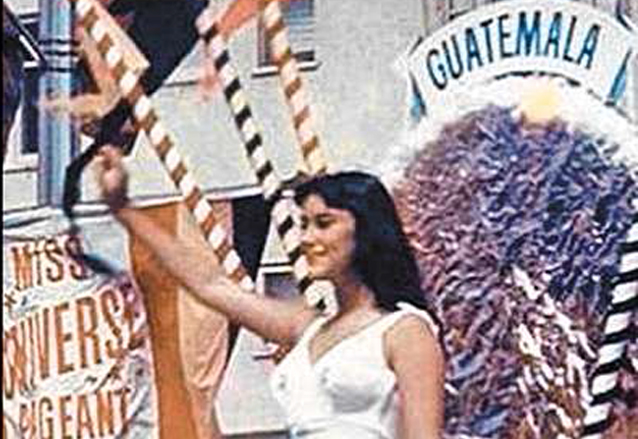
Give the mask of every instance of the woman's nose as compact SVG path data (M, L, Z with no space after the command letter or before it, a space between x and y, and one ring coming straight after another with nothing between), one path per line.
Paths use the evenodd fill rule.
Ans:
M306 226L302 228L301 233L301 244L305 246L307 246L313 244L315 240L315 237L313 229L311 226Z

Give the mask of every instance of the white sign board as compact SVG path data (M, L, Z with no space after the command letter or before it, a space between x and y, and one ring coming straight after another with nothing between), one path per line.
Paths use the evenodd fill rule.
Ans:
M446 94L474 84L514 73L540 72L562 76L577 83L604 99L615 101L622 95L629 62L638 50L638 35L611 16L591 7L568 1L542 0L523 0L504 2L480 8L453 21L416 45L409 55L408 68L427 113L444 103Z
M86 240L68 233L64 218L25 212L24 220L3 226L3 438L148 438L157 438L156 403L152 361L146 316L139 292L128 275L106 276L93 273L75 257L90 245L90 251L97 251L120 266L128 266L128 238L107 216L84 226Z

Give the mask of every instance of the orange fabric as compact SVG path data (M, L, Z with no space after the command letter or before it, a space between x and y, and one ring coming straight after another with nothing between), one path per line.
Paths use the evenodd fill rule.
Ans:
M243 26L257 14L260 6L260 0L235 0L224 12L224 13L220 20L220 29L225 38L229 38L232 34Z
M169 276L154 258L133 235L130 242L132 270L143 293L149 321L155 368L155 376L158 398L158 418L161 439L177 438L186 439L221 439L214 412L214 399L221 380L228 349L227 322L224 318L195 300L179 286L176 280ZM191 223L183 207L175 203L143 208L160 226L187 241L203 240L195 225Z
M224 37L228 39L231 35L249 22L252 18L256 17L258 12L263 8L264 0L234 0L230 6L224 11L224 13L220 19L220 29ZM295 1L293 0L282 0L285 1Z
M160 438L179 437L185 439L196 439L195 430L180 363L177 331L175 330L178 326L176 293L178 285L174 279L168 276L153 256L135 237L131 235L131 260L133 273L143 294L149 322L154 360L155 377L158 399L158 415ZM177 223L176 219L177 213L175 204L143 209L162 227L175 234Z
M192 401L192 409L200 439L220 437L215 418L209 415L214 412L215 397L220 386L229 347L228 324L226 318L196 299L184 289L180 287L178 303L180 323L179 327L180 351L186 386ZM178 235L180 239L195 245L206 245L202 236L192 217L182 205L179 211ZM211 203L218 218L221 218L225 229L230 233L232 222L230 204L226 202Z

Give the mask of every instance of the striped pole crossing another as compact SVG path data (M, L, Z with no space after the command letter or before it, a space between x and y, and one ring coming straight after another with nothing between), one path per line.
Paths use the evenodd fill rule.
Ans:
M604 324L604 334L602 342L599 348L597 364L591 379L591 399L588 403L585 415L582 439L600 439L611 424L610 414L614 399L618 393L618 383L619 375L628 342L635 339L635 328L632 324L632 315L638 308L638 216L636 216L625 243L621 249L621 257L620 270L614 284L611 303L607 311Z
M213 210L191 173L187 168L175 145L173 140L161 123L157 114L139 82L139 77L127 63L121 51L106 31L105 24L101 22L97 11L98 5L92 0L78 0L75 9L79 23L96 42L99 51L105 60L124 97L131 105L136 128L144 131L174 184L182 193L186 205L195 218L207 241L211 245L221 264L230 278L248 292L254 289L254 283L242 265L239 257L231 245L226 231L215 217Z
M265 198L270 199L278 195L281 188L281 183L271 162L265 152L262 137L258 130L239 78L231 62L229 53L222 35L216 22L211 22L203 19L211 16L204 12L198 20L198 26L200 30L200 35L204 41L213 59L222 87L224 96L230 108L234 122L245 148L249 160L264 194Z
M323 298L320 288L311 288L316 283L311 280L307 261L301 251L301 239L299 227L294 217L295 206L293 200L288 196L281 194L282 188L281 182L271 162L266 155L262 138L258 130L238 75L231 62L230 55L216 20L207 9L198 20L198 26L200 33L212 58L219 77L223 92L242 142L245 148L249 161L267 199L277 198L273 211L273 215L278 233L281 238L285 251L290 260L295 278L303 295L311 306L317 305Z
M277 67L287 103L291 112L296 135L299 143L304 161L311 175L316 175L327 172L327 164L321 149L314 124L306 90L301 77L296 59L290 46L286 28L278 0L264 0L265 5L262 17L266 36L269 45L272 58Z

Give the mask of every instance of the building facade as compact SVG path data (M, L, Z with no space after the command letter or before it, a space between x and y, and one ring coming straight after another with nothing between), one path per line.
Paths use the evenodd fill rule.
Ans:
M312 106L321 143L332 169L357 168L375 171L383 160L389 146L397 142L407 120L407 88L396 62L421 34L425 37L449 22L476 8L496 2L492 0L468 0L340 1L298 0L288 7L287 13L293 47L298 57L303 77L310 91ZM203 98L197 83L201 68L202 50L199 43L153 99L162 120L177 140L177 146L186 158L198 181L213 199L228 199L258 192L256 181L249 166L226 104L221 94L208 101ZM263 135L266 149L281 176L294 175L300 157L290 117L275 68L270 64L263 31L258 24L253 23L240 31L231 43L230 49ZM223 427L230 437L272 438L285 437L281 415L270 396L266 382L268 367L252 359L255 351L260 349L259 340L243 333L227 373L228 378L221 391L220 412ZM44 207L41 192L46 185L39 161L40 151L56 145L38 144L38 102L42 97L37 68L28 65L24 101L12 136L3 174L3 215L7 217ZM140 138L130 159L131 195L134 199L152 204L175 199L178 195L146 140ZM283 295L293 287L284 257L274 237L269 241L261 281L264 286L280 289ZM638 24L638 4L632 0L579 0L615 16L620 10ZM32 33L37 34L40 14L38 0L10 0L10 4ZM635 57L623 105L628 114L638 115L638 61ZM82 203L93 204L98 202L96 190L88 174L82 181ZM78 149L89 141L78 136Z
M414 0L402 2L382 2L362 8L358 1L341 5L309 0L297 1L300 5L289 12L293 48L297 47L302 73L310 90L321 143L333 168L356 167L372 169L383 159L388 146L396 142L405 121L405 85L395 63L419 35L427 35L465 13L495 1L489 0ZM219 196L226 197L257 190L225 103L220 96L205 102L196 84L201 67L201 48L199 44L155 96L154 102L164 122L176 137L178 146L187 158L195 158L192 166L202 186ZM232 43L230 49L264 137L266 148L282 176L294 175L299 158L290 118L274 67L268 63L262 30L254 23L241 30ZM39 201L38 150L49 145L38 145L38 102L41 98L37 66L27 65L24 104L11 140L4 175L4 212L35 208L43 203ZM132 182L133 196L152 199L176 195L168 180L158 177L164 171L142 139L133 152L132 171L136 177ZM39 30L39 6L36 0L12 0L10 4L33 34L37 35ZM620 8L636 23L638 6L628 0L579 0L615 15ZM635 71L629 77L625 106L629 114L636 114L638 89ZM83 201L92 202L97 198L89 180L84 182ZM86 143L86 139L78 139L78 144Z

